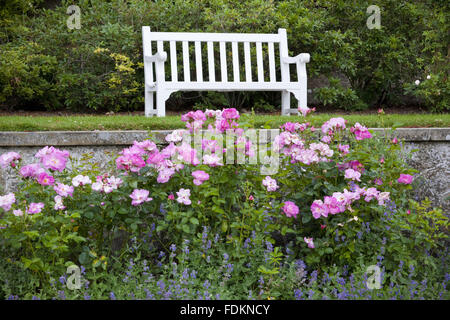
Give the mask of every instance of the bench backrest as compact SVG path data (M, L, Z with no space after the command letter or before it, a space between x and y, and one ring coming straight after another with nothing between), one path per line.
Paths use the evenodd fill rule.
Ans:
M277 82L290 82L289 65L283 63L276 63L275 45L279 45L279 53L277 62L283 57L288 57L287 33L285 29L279 29L277 34L253 34L223 33L199 33L177 32L151 32L150 27L144 25L142 29L143 35L143 50L144 56L149 56L157 52L165 52L164 48L168 48L167 57L170 64L171 76L167 75L164 81L177 82L210 82L214 83L241 82L246 83ZM256 81L253 81L252 68L251 47L255 47L256 53ZM153 70L151 64L147 64L145 72L146 82L153 83ZM264 76L263 49L268 60L269 73ZM240 74L242 59L238 53L243 51L245 74ZM189 45L194 44L195 60L190 59ZM203 58L204 53L207 58L207 72L203 71ZM195 81L191 76L191 63L195 63ZM220 72L216 73L215 59L220 59ZM228 68L227 61L230 62L227 56L231 56L231 63L232 74ZM277 77L276 66L279 66L281 77ZM179 74L178 70L181 66L184 72ZM153 44L156 43L156 50L152 51ZM181 59L178 53L181 45ZM214 52L218 53L215 58ZM177 63L182 60L182 64ZM229 49L231 43L231 52Z

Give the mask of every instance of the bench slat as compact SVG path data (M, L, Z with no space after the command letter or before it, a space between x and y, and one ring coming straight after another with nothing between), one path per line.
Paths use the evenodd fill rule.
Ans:
M244 33L240 34L232 33L201 33L179 32L150 32L150 40L155 41L200 41L204 42L213 41L218 41L218 40L226 42L270 42L280 42L281 40L279 34L262 34Z
M227 68L226 55L226 51L225 42L220 42L220 53L221 71L221 81L224 82L228 82Z
M268 44L268 53L269 63L270 77L270 81L272 82L276 81L275 64L274 48L274 44L270 42Z
M170 51L171 69L171 77L172 81L177 82L178 80L177 60L176 43L175 41L174 41L170 41Z
M190 82L190 72L189 53L189 48L188 41L184 41L182 42L183 56L184 81L186 82Z
M201 42L199 41L195 41L195 47L196 65L196 69L197 81L202 82L203 82L203 74L202 63L201 46Z
M250 43L248 42L244 42L244 48L245 64L246 82L252 82L251 63L250 47Z
M256 43L257 58L257 62L258 78L258 82L264 82L264 74L263 65L262 48L262 44L259 42Z
M203 82L164 82L164 89L175 90L180 90L181 87L183 91L217 90L215 91L240 91L244 90L259 91L269 91L292 90L299 90L300 88L299 83L297 82L286 83L282 82L214 82L210 82L207 81Z
M233 78L234 82L240 82L240 77L239 62L238 47L238 43L236 42L232 42L232 48L233 66Z
M211 82L215 82L215 74L214 55L214 51L213 42L209 41L208 43L207 41L208 59L209 78L210 83Z

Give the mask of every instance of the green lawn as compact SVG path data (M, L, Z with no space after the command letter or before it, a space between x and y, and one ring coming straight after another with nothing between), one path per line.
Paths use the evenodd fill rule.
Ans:
M115 115L111 116L4 116L0 117L0 131L74 131L85 130L89 131L94 130L156 130L184 128L184 123L180 120L180 116L168 116L163 118L125 115ZM314 126L318 127L325 121L330 118L340 116L348 120L350 125L358 122L368 127L388 127L392 126L401 127L450 127L450 114L388 114L381 117L375 114L371 115L350 115L328 114L315 114L307 118ZM303 121L303 117L294 116L257 115L243 114L239 122L249 122L253 127L258 128L266 127L275 128L288 121L294 122Z

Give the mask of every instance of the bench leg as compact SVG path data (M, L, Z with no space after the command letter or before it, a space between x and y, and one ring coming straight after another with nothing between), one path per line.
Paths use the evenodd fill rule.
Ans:
M165 117L165 103L167 94L164 91L160 90L162 91L157 91L156 96L156 100L157 116L160 117Z
M290 92L286 91L282 91L281 96L281 115L290 115Z
M154 93L151 91L147 91L146 89L145 94L145 116L148 117L152 116L154 113Z

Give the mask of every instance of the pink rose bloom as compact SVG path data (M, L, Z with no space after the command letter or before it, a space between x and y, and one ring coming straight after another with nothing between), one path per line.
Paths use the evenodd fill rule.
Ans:
M296 123L288 122L285 123L285 124L281 126L281 129L283 129L289 132L294 133L296 130Z
M314 218L317 219L321 217L322 216L327 217L329 212L328 206L323 203L322 200L314 200L311 206L311 211L313 215Z
M108 185L109 186L114 190L118 189L123 182L123 180L119 178L117 178L113 176L112 176L108 178L107 177L106 181ZM109 192L104 191L107 193Z
M329 144L331 141L331 137L327 135L326 135L322 137L321 141L324 143L325 143Z
M88 176L78 175L72 179L72 185L76 187L85 185L90 184L92 183L89 177Z
M9 152L5 154L2 154L0 157L0 166L3 168L5 168L10 165L11 167L15 167L16 165L15 161L20 160L21 158L21 157L18 153L14 152Z
M103 181L97 177L97 181L93 183L92 184L92 190L99 192L102 192L104 187Z
M178 196L176 201L182 204L189 205L191 204L190 195L190 189L185 189L181 188L177 193L176 191L177 196Z
M18 209L19 210L13 210L13 214L16 216L23 216L23 214L24 214L22 210Z
M305 237L304 238L305 243L307 243L308 247L312 249L315 248L313 240L313 238L309 238Z
M203 182L208 180L209 178L209 174L204 171L200 170L197 170L192 172L192 176L194 177L193 183L196 185L201 185Z
M397 138L393 138L392 141L393 144L397 144L398 143L398 139Z
M0 196L0 208L3 208L3 210L8 211L11 209L12 204L16 201L14 193L9 193L9 194L2 196Z
M192 147L185 143L184 142L181 146L176 149L179 155L177 158L195 166L199 164L200 162L197 157L197 150L193 149Z
M197 121L206 121L206 116L202 110L197 110L192 114L192 118Z
M37 152L35 156L37 158L41 158L41 160L44 156L52 154L57 154L63 157L68 158L69 156L69 152L66 150L60 150L51 146L50 147L46 146Z
M38 183L44 186L51 185L53 185L55 181L53 177L53 176L48 175L46 172L42 172L42 173L38 175L37 179Z
M336 214L345 211L345 206L344 206L338 202L338 200L334 197L326 196L325 195L324 200L325 205L327 205L329 213L329 214Z
M356 160L351 160L353 161L349 161L346 165L347 165L347 168L351 168L352 169L362 173L364 172L364 168L363 164Z
M312 109L306 106L299 106L298 109L299 112L305 117L310 113L316 110L315 109L315 108Z
M378 203L379 205L383 205L384 206L386 202L390 200L390 192L380 192L377 197Z
M254 199L253 195L250 195L248 199L250 200L248 201L254 201Z
M365 198L363 199L367 202L371 201L373 198L377 198L380 192L375 188L371 187L373 188L368 188L365 193Z
M356 141L357 140L362 140L371 138L372 136L371 134L366 127L358 123L356 123L350 130L351 132L355 134Z
M221 116L225 119L239 119L239 112L234 108L228 108L223 110Z
M216 112L215 110L211 110L207 109L204 113L206 117L211 118L216 117Z
M332 118L324 123L321 128L323 133L326 134L332 135L335 131L343 129L347 128L346 127L346 120L340 117L336 118ZM312 126L311 131L314 131Z
M148 157L147 162L149 164L150 164L158 166L164 159L164 155L158 152L156 152Z
M290 201L286 201L285 203L284 201L284 205L282 208L283 212L285 213L287 217L292 217L296 218L296 217L299 212L299 208L294 203Z
M69 186L58 182L53 188L58 195L62 197L68 197L68 196L72 197L73 195L74 188L73 186Z
M171 132L173 133L168 134L165 138L166 141L170 143L171 142L175 142L173 143L179 142L183 140L183 136L187 131L183 129L179 130L175 130Z
M149 154L154 153L156 150L157 152L157 147L155 143L148 139L141 142L134 141L133 145L140 149Z
M66 208L63 203L62 197L58 195L54 197L55 204L54 209L57 210L64 210Z
M45 206L44 203L30 203L30 204L27 210L25 211L29 214L33 214L40 213L44 207Z
M22 177L26 178L31 177L35 178L39 176L38 175L46 171L42 168L41 168L39 164L35 163L34 164L26 165L20 168L19 172Z
M280 187L277 185L277 181L269 176L267 176L263 179L262 183L264 187L265 186L269 192L275 191Z
M405 184L409 184L413 181L413 177L411 175L407 174L400 174L400 177L396 180L400 183Z
M153 199L148 197L149 195L149 191L144 189L135 189L130 196L130 197L132 200L132 205L135 206L139 205L145 202L147 202L153 200Z
M356 181L360 181L361 173L352 169L349 169L345 170L345 178L348 179Z
M171 169L165 168L160 171L159 172L157 179L157 182L160 183L165 183L169 181L171 177L175 172L175 170L170 168Z
M348 145L343 145L339 144L338 146L338 150L344 155L349 153L349 150L350 146Z
M174 200L175 198L173 194L170 194L168 197L169 200Z
M66 165L67 159L60 154L58 153L52 153L47 155L46 155L41 158L42 164L45 168L61 172L65 169Z
M220 162L221 158L219 158L216 154L210 155L207 154L203 156L203 164L207 165L211 167L219 166L223 166L222 165Z

